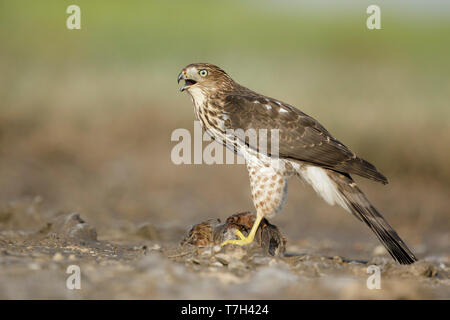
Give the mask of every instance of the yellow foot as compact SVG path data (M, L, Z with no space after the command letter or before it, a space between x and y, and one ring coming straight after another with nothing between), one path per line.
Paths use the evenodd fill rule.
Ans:
M244 246L242 245L247 245L253 242L256 232L261 221L263 217L261 214L261 216L257 215L256 219L248 236L246 237L238 230L235 231L235 234L241 239L239 240L227 240L222 243L221 246L224 246L228 244L232 244L239 245Z
M228 244L242 245L246 245L251 243L252 242L253 242L254 237L251 237L250 235L247 237L246 237L238 230L236 230L235 233L240 239L241 240L227 240L222 243L221 246L224 246Z
M246 238L240 231L236 229L235 234L242 240L246 239Z

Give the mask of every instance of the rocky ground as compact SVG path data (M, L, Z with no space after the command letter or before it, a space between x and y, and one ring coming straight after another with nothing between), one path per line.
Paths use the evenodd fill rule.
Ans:
M36 231L11 230L0 232L0 298L39 299L57 298L62 299L224 299L295 299L299 298L366 299L448 299L450 295L450 256L430 256L410 266L399 265L386 255L382 247L377 247L370 261L353 260L338 256L327 256L319 254L321 243L303 240L296 243L288 243L278 229L266 221L259 230L254 245L248 247L230 246L222 247L218 245L223 239L230 238L235 227L245 233L253 216L246 213L232 216L223 223L214 218L184 230L177 228L163 228L149 224L123 227L100 234L77 213L59 214L45 223L36 223ZM367 284L369 265L379 266L381 273L381 289L368 290ZM74 284L69 268L72 264L80 267L80 289L68 289L67 282ZM3 221L14 220L13 213L3 210L0 216ZM36 213L29 207L27 219L36 218Z
M402 170L386 172L392 182L385 187L359 179L361 187L421 261L411 266L401 266L393 261L369 229L342 209L331 207L314 194L313 190L297 181L291 181L287 204L282 213L263 225L253 247L217 246L220 242L234 235L235 227L245 233L253 223L251 214L228 216L240 209L253 209L246 168L242 165L209 165L176 166L169 160L172 146L168 141L173 128L192 126L192 113L188 114L186 123L173 123L158 113L146 109L126 113L98 112L98 117L74 114L22 115L0 115L2 138L0 146L0 298L46 299L51 298L74 299L116 298L157 299L224 299L235 298L262 299L350 299L450 299L450 255L449 184L421 169L408 173L404 168L415 157L403 157ZM381 290L367 289L368 268L371 264L379 266L381 271ZM69 277L67 270L70 265L80 266L81 289L69 290L66 285ZM385 152L375 163L386 161L394 165L402 158L385 160L384 155L397 155L397 152ZM436 167L436 173L447 169L448 156L442 155L442 166ZM384 146L371 146L372 150L384 150Z

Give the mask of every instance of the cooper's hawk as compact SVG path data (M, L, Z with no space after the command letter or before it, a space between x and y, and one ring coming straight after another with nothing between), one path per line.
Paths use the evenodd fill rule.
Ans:
M382 216L368 200L349 175L355 174L387 185L387 179L370 163L358 157L342 143L336 139L317 121L289 104L257 93L246 88L237 83L219 67L204 63L187 65L179 74L178 81L185 80L185 85L180 89L189 93L193 101L196 116L201 122L204 129L217 141L222 143L244 157L249 174L253 201L256 208L256 221L247 237L237 231L238 240L227 240L222 245L230 244L245 245L253 241L256 231L263 217L272 217L281 210L286 199L288 178L295 175L307 182L330 205L338 204L368 225L396 261L403 264L410 264L417 260L414 255ZM262 151L259 144L245 136L234 134L239 129L246 132L251 128L255 132L276 132L278 140L277 153L270 152L273 141L269 136L265 141L268 145L266 150Z

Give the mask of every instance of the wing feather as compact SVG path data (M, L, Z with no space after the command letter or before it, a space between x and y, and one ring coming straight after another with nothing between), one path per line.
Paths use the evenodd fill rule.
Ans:
M256 130L263 129L268 129L267 150L271 150L270 141L270 129L279 129L279 157L306 162L337 171L356 174L386 184L387 180L372 164L356 156L357 155L335 138L315 119L292 106L272 98L262 96L250 91L246 93L232 94L226 97L222 107L228 118L227 129L240 129L247 130L251 128ZM250 147L258 150L258 145L250 143Z

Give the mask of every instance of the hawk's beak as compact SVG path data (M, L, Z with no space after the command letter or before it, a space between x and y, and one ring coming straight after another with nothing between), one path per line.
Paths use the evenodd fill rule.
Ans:
M178 84L181 80L185 80L186 78L183 72L180 72L179 76L178 74L177 82ZM186 83L185 85L180 88L180 92L183 92L187 87Z
M189 79L184 72L180 72L180 74L178 76L177 80L178 84L181 80L185 80L185 85L180 88L181 93L182 92L191 86L197 83L196 82L196 81Z
M179 75L178 74L177 83L181 82L179 81L183 79L184 79L184 75L181 71Z

